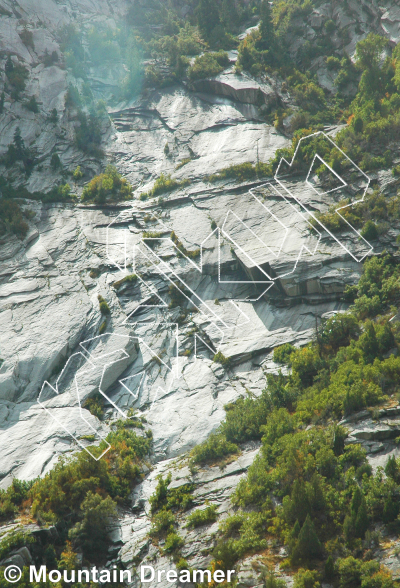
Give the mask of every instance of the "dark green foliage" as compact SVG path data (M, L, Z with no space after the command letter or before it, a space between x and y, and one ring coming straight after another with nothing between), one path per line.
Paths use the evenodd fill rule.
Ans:
M50 115L49 115L48 119L50 123L56 124L58 120L58 114L56 108L53 108Z
M52 171L56 171L62 167L62 164L59 156L57 153L53 153L52 158L51 156L50 167L54 170Z
M217 512L218 508L217 505L207 506L205 509L199 509L190 514L187 519L187 527L197 528L198 527L207 524L211 524L217 520Z
M13 167L16 162L21 162L25 168L25 172L28 174L32 171L32 169L35 164L35 155L30 149L26 147L21 135L20 129L18 126L15 131L14 136L13 143L9 144L6 154L4 156L4 163L7 168Z
M83 550L84 557L96 562L105 561L109 543L109 539L106 527L108 521L115 516L116 503L125 503L135 483L140 482L140 465L151 449L151 434L141 438L132 431L132 422L117 421L105 440L112 446L101 460L96 461L84 450L69 459L61 458L57 464L46 476L31 483L29 489L20 483L13 485L13 490L6 491L10 499L15 494L14 503L24 509L30 508L30 515L43 523L57 523L62 521L63 534L69 531L71 540L76 547ZM108 446L102 441L97 451L103 452ZM92 452L96 451L97 447L92 447Z
M182 307L188 302L188 296L190 299L190 293L183 284L177 281L176 280L175 284L171 284L168 289L168 293L170 297L171 301L169 305L170 308L175 308L179 306Z
M242 182L253 178L272 175L272 165L261 163L255 165L255 166L250 163L242 163L244 164L233 165L221 170L216 174L209 176L208 181L213 182L231 178L237 181Z
M0 235L4 235L5 233L10 232L14 234L21 239L26 236L28 229L28 224L24 221L22 209L17 203L10 199L0 198Z
M209 38L214 30L220 23L219 14L218 9L216 3L212 0L199 0L199 2L196 11L197 22L200 30L205 37L205 38Z
M225 357L220 350L214 355L213 360L214 362L219 363L226 368L228 368L230 365L231 361L229 357Z
M163 552L164 550L164 553L170 554L174 553L178 551L178 549L184 545L184 541L175 531L171 531L173 532L169 533L165 541L164 547Z
M28 69L20 63L14 64L9 54L5 66L5 70L6 76L8 81L11 86L11 97L16 100L19 98L19 94L24 90L26 85L26 81L29 76Z
M149 499L152 515L163 509L170 511L184 511L190 508L193 499L191 494L194 488L193 484L185 484L176 488L169 488L171 481L171 474L168 474L165 479L161 475L157 476L158 482L155 492Z
M152 526L150 532L150 536L159 538L164 536L168 533L173 531L173 526L175 522L175 517L173 513L164 507L160 511L156 513L152 520Z
M264 575L264 588L286 588L286 583L285 581L281 579L276 577L273 571L270 571Z
M58 54L56 50L53 50L51 54L50 55L46 47L44 55L43 62L43 63L45 67L49 67L53 65L58 62L59 58Z
M325 563L324 570L325 578L329 581L333 579L335 575L335 568L333 556L329 555Z
M376 240L378 237L378 233L376 225L373 221L369 220L368 220L361 232L362 238L363 236L366 240L371 241Z
M31 47L29 48L34 49L33 35L32 31L31 31L25 27L19 34L20 37L22 42L24 43L26 47Z
M400 470L399 465L394 455L390 455L386 464L385 469L385 473L388 477L393 479L396 483L400 481Z
M109 315L110 313L110 309L106 300L100 295L98 295L98 297L100 312L104 315Z
M294 588L320 588L320 582L318 581L319 575L316 570L312 570L300 568L298 572L295 577Z
M147 193L141 193L141 199L145 199L149 197L154 197L160 194L166 193L174 190L180 187L184 187L190 184L190 180L184 180L180 181L176 180L169 175L161 174L159 178L155 182L153 188Z
M117 281L112 284L115 289L118 290L125 284L131 284L136 283L138 278L136 274L131 274L127 276L126 276L120 280Z
M186 249L186 248L180 240L174 231L172 231L170 237L170 238L176 247L178 251L176 252L178 257L186 256L190 259L194 259L200 256L200 249L190 250ZM190 299L191 294L182 286L180 286L181 290L186 292Z
M93 415L102 420L104 413L104 402L105 400L103 394L97 393L90 397L83 403L83 408L86 408Z
M276 363L280 363L290 365L290 358L291 354L295 351L295 347L289 343L285 343L285 344L275 348L274 351L273 358Z
M119 174L117 170L113 165L110 164L106 167L105 172L94 177L85 187L82 194L82 200L85 202L89 202L104 203L108 201L120 201L132 199L132 192L133 188L129 182Z
M322 547L317 535L312 521L308 513L305 521L301 529L292 554L291 559L295 565L302 562L305 563L309 562L313 559L321 555L322 551Z
M15 478L14 478L10 486L5 490L0 490L0 521L13 517L18 511L24 501L28 499L29 491L34 482L21 481Z
M0 559L4 559L5 556L12 551L20 548L24 546L27 546L34 541L32 536L28 534L21 530L16 530L6 535L4 539L0 541Z
M75 131L75 138L76 146L84 152L99 157L103 154L100 148L101 140L100 118L92 114L88 115L81 111L78 114L79 125Z
M38 104L35 96L31 96L24 104L25 107L29 110L34 113L38 113L39 111L39 106Z
M221 71L229 65L229 61L228 54L223 51L212 53L206 53L196 58L193 64L188 68L188 78L193 81L218 75Z
M366 459L366 452L358 445L345 445L347 431L336 423L342 416L375 404L384 399L383 389L392 394L397 391L397 383L400 372L400 359L396 356L384 357L389 349L397 346L399 331L384 317L371 313L371 320L359 319L361 295L367 301L378 298L379 312L394 313L390 306L398 297L398 266L388 255L367 259L357 288L355 304L349 311L325 322L319 327L315 342L301 349L278 351L286 362L290 359L292 370L290 375L267 376L268 386L259 398L246 398L226 407L226 421L220 425L218 443L239 442L262 435L262 449L249 470L246 479L241 480L233 497L233 503L239 509L233 517L221 525L221 533L213 556L225 566L232 565L242 556L259 550L267 531L276 541L286 544L292 565L311 565L314 559L326 559L325 576L345 586L353 564L350 558L334 560L324 558L325 548L330 554L333 545L345 544L345 553L375 547L370 528L377 521L397 529L399 511L399 467L393 456L387 461L386 478L380 468L374 475ZM211 443L198 446L195 451L210 451L218 445L214 438ZM317 579L304 577L304 583L314 585ZM270 500L272 494L281 505L275 507ZM384 582L377 566L377 584ZM361 567L357 567L358 578L364 577ZM303 582L302 571L295 582ZM393 586L388 579L388 588Z
M260 428L266 421L266 418L271 409L271 405L268 392L270 392L264 389L260 397L256 398L249 395L245 398L240 398L234 403L225 406L226 414L226 419L221 425L219 430L229 442L238 443L244 442L250 440L260 439L262 435Z
M116 504L109 495L103 499L100 495L89 490L86 495L80 506L81 513L79 515L80 519L68 533L74 547L82 549L88 559L96 562L103 561L107 554L109 543L108 534L103 532L105 528L117 515Z
M211 434L207 441L195 447L191 453L191 465L203 465L209 463L213 463L217 462L223 458L238 451L237 445L226 440L225 436L221 434Z
M356 338L360 333L360 328L356 317L349 313L339 313L321 324L318 341L326 353L327 352L337 351L341 347L349 345L351 340Z
M275 33L272 21L272 13L270 4L268 0L261 0L260 15L261 20L260 29L260 35L261 33L260 46L264 49L269 49L273 47L275 40Z

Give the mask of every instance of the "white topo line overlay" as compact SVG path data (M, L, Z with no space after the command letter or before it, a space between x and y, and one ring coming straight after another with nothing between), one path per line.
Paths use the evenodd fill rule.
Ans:
M282 259L290 230L255 193L253 188L249 192L251 196L281 228L283 235L277 251L264 241L250 225L232 210L228 210L221 227L216 227L200 244L200 260L198 264L178 248L171 238L144 238L131 249L128 243L129 230L123 230L123 244L111 244L110 231L116 219L106 228L106 251L108 259L122 272L127 275L130 260L139 281L160 302L155 304L147 303L140 304L129 314L123 323L132 326L140 325L140 321L132 323L133 315L143 308L160 308L164 317L170 312L166 303L159 294L156 287L145 280L138 267L138 257L142 255L147 265L166 282L175 286L178 290L209 323L219 333L213 349L198 332L194 336L194 358L197 359L197 347L199 341L213 353L218 352L231 329L221 313L208 301L202 299L171 265L148 245L148 241L167 242L193 270L203 274L203 250L210 239L216 238L218 251L218 284L250 284L256 289L257 296L253 298L247 297L243 299L232 298L228 300L243 319L242 325L251 320L237 302L254 303L261 299L277 280L295 273L303 253L315 256L321 240L323 230L347 252L355 261L360 262L373 251L373 247L339 212L364 201L371 180L335 143L328 135L321 131L300 139L290 163L282 157L275 174L274 180L261 185L258 189L268 187L311 228L316 236L316 246L310 247L304 242L295 256L294 268L283 274L271 276L257 263L237 240L233 238L228 228L228 221L233 218L236 226L241 225L271 257L277 260ZM123 417L128 416L109 396L103 389L103 382L109 366L129 359L129 354L122 348L109 354L109 361L104 361L107 354L96 357L85 346L104 337L123 337L137 340L170 376L170 382L166 390L155 384L153 392L152 408L161 394L170 394L174 380L180 378L179 361L179 328L177 323L168 322L168 317L166 321L146 323L146 326L174 327L176 340L174 361L171 367L145 343L142 337L133 337L116 333L106 333L80 343L81 351L72 355L66 363L54 386L44 382L37 402L57 423L59 427L65 431L97 461L110 450L110 443L90 424L83 410L78 375L98 370L101 375L98 391ZM292 171L302 143L320 135L331 144L363 178L366 185L361 198L344 206L338 206L335 211L357 237L367 246L368 250L361 256L353 253L347 245L327 228L284 183L288 175L280 172L285 166ZM74 376L74 386L77 402L74 407L79 409L79 419L84 423L84 427L106 445L100 456L94 454L81 441L75 432L71 432L52 407L47 405L42 396L46 390L57 396L67 390L59 389L60 380L74 359L81 363ZM311 164L304 180L305 185L320 196L351 187L318 153L314 153ZM222 238L231 243L240 254L245 257L252 266L260 272L261 280L223 280L221 269ZM317 162L326 167L340 185L321 193L311 180L313 169ZM147 371L143 370L117 381L136 400L144 383ZM122 266L112 253L113 246L123 258ZM138 383L135 394L128 384L137 378ZM157 219L165 230L170 231L162 219ZM9 566L11 577L16 571L17 566ZM111 356L116 351L121 353L114 361ZM19 578L7 581L17 582ZM310 223L310 216L314 222Z

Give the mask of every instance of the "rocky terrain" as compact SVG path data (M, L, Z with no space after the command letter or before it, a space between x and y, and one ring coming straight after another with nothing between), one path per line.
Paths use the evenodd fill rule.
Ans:
M132 492L130 509L120 513L118 525L113 529L110 559L130 569L150 561L159 570L173 565L149 540L149 498L156 488L157 476L172 471L172 487L194 482L194 508L209 502L218 506L218 522L189 532L183 515L178 529L186 544L182 552L191 567L206 568L211 560L210 552L220 520L232 511L230 495L258 452L258 443L243 445L240 456L221 468L213 465L191 473L187 463L188 452L215 431L225 416L224 406L247 394L259 396L266 385L266 373L278 373L279 366L273 362L272 349L287 342L299 347L312 339L318 322L348 308L341 299L345 286L357 284L362 271L361 259L370 251L369 244L357 242L350 229L339 242L326 231L312 231L297 201L288 199L275 178L237 182L227 179L211 184L208 176L230 165L271 159L276 150L290 145L289 134L264 123L263 115L271 103L292 101L278 77L262 83L247 74L234 74L235 51L230 53L230 66L215 79L198 81L192 89L182 84L151 90L130 102L110 103L102 128L103 160L81 153L71 140L77 119L64 101L71 75L62 62L57 29L72 22L86 28L98 22L116 27L126 11L125 2L2 1L0 5L1 70L9 52L30 71L25 94L35 96L41 111L36 115L18 102L6 99L0 121L0 151L4 154L18 126L26 145L36 150L41 163L26 180L27 189L47 191L60 179L60 172L50 168L51 155L57 152L65 169L82 165L88 178L110 162L135 186L134 201L116 205L53 204L25 200L22 206L34 212L25 239L7 235L0 247L0 487L7 488L14 477L29 481L50 471L61 455L69 455L90 443L82 437L94 434L97 442L106 436L110 423L132 409L145 418L153 434L154 450L144 481ZM348 34L345 50L352 56L356 43L371 29L382 33L394 43L400 40L400 8L393 2L350 1L321 4L312 15L306 35L312 39L328 14ZM374 470L399 450L393 440L400 435L400 409L392 406L372 415L366 410L342 422L350 432L347 443L363 443ZM137 198L162 172L189 182L161 200L142 201ZM88 81L98 97L109 97L117 86L116 71L92 67ZM260 585L256 557L243 560L238 569L240 587ZM102 422L81 405L100 389L107 397L106 418ZM393 545L376 555L400 578L400 563ZM312 66L322 86L331 91L334 86L324 63L317 57ZM394 225L373 247L372 255L393 247L398 231ZM308 211L325 210L330 201L312 191L305 197ZM388 195L395 188L389 172L372 176ZM6 561L29 563L29 551L24 547ZM45 51L59 53L60 61L46 68L42 62ZM171 289L178 281L186 297L171 305ZM304 194L304 179L290 179L287 190ZM26 47L19 34L26 26L33 34L33 46ZM170 235L173 231L186 252L201 251L194 257L180 254ZM217 350L231 360L228 367L212 360ZM104 318L99 307L98 296L105 298L111 313ZM326 124L325 133L333 139L339 127ZM7 172L14 182L20 173L18 167ZM48 121L54 107L59 117L56 123ZM154 232L157 236L144 239L143 232ZM121 282L134 273L138 280Z

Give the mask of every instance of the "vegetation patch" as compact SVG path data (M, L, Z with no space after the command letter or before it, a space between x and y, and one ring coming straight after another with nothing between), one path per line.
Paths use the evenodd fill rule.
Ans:
M115 167L111 165L108 165L104 173L94 177L85 187L82 194L82 200L85 202L106 203L108 201L124 201L132 198L132 187L127 180L120 175ZM78 167L75 173L77 174Z
M148 192L143 193L140 195L140 199L144 200L150 197L154 197L160 194L167 193L172 191L178 188L184 187L190 184L190 180L186 179L181 181L172 178L170 174L167 175L161 174L161 176L156 180L152 189Z
M137 282L138 278L136 274L131 274L127 276L126 276L120 280L116 281L112 285L114 289L118 290L125 284L132 284Z
M212 77L217 75L229 65L229 58L227 52L220 50L222 51L206 53L196 58L193 64L188 69L187 75L191 81Z
M217 512L218 508L217 505L210 505L203 509L197 509L187 517L187 528L196 528L200 526L213 523L217 520Z
M172 231L170 237L173 242L177 248L178 250L177 256L180 257L185 256L189 258L190 259L195 259L199 257L200 255L200 249L190 250L186 249L182 242L179 239L174 231Z

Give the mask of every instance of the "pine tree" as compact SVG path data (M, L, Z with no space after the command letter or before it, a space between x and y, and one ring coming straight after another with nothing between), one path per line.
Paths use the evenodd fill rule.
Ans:
M367 530L369 526L369 523L365 499L363 496L358 510L355 522L355 536L364 539Z
M368 363L372 363L379 354L379 348L374 325L372 321L367 321L365 328L365 333L361 338L363 343L361 344L364 357Z
M222 23L226 30L230 31L239 25L240 17L237 4L235 1L229 0L223 0L221 6L221 19Z
M300 524L303 524L307 516L311 511L311 506L306 486L303 480L296 479L293 484L292 490L290 498L290 502L285 510L289 516L292 521L298 520Z
M14 65L11 59L11 55L8 55L8 57L5 64L5 72L6 74L10 74L14 69Z
M354 524L353 519L351 516L347 515L345 518L343 525L343 533L346 541L349 542L353 539L354 535Z
M397 461L394 455L390 455L387 462L384 470L387 477L389 477L396 481L398 477L399 473L399 469Z
M260 28L261 37L260 44L260 48L269 49L273 47L275 39L274 29L273 25L271 8L270 4L268 0L262 0L260 11L260 15L261 19Z
M397 517L399 513L399 507L398 502L393 500L393 499L390 495L389 498L385 501L384 506L382 519L385 524L387 524L394 521Z
M215 27L220 24L219 12L216 5L215 0L200 0L196 10L197 15L197 19L198 25L200 30L207 39L212 32Z
M351 504L351 513L352 517L356 517L362 501L362 494L360 489L357 485L353 493Z
M381 354L383 354L387 352L395 346L395 339L389 322L387 320L384 325L383 332L380 334L378 343Z
M335 569L333 557L330 554L329 556L325 563L325 570L324 568L325 574L325 579L330 580L334 577L335 573Z
M321 554L322 550L321 544L318 538L312 521L308 514L307 517L301 530L295 547L292 556L292 560L294 564L301 562L307 562Z

